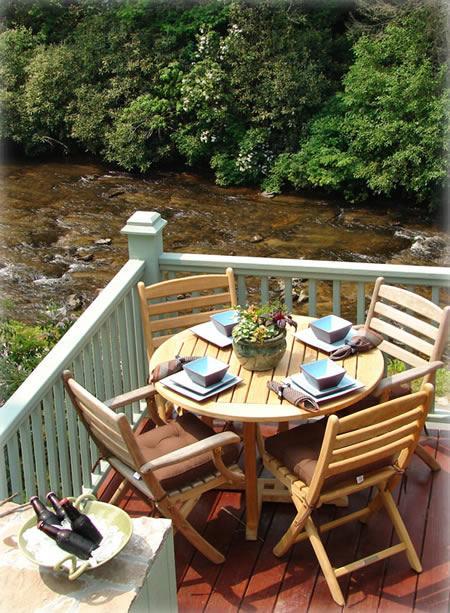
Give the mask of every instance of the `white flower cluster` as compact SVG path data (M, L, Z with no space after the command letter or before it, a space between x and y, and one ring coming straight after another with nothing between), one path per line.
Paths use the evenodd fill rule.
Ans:
M208 130L203 130L200 135L200 141L204 143L208 142L215 142L217 137Z

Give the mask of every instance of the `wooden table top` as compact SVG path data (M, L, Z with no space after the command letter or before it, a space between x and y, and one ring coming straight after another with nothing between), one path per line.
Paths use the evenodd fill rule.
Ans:
M334 413L359 401L371 392L382 378L384 371L384 361L382 352L378 349L350 357L341 362L348 374L364 384L364 388L355 392L338 397L320 405L319 411L312 413L296 407L284 400L282 401L268 389L266 383L273 379L281 381L287 376L299 372L299 365L326 357L326 354L306 345L294 337L294 329L290 328L287 335L287 351L278 366L273 370L260 372L247 370L241 367L231 347L222 349L198 337L188 329L173 336L156 349L150 361L150 371L161 362L172 359L177 355L186 356L194 355L198 356L209 355L229 364L229 372L240 376L243 381L234 387L200 402L186 397L177 393L160 383L156 383L156 389L161 396L177 405L200 415L227 420L247 422L280 422ZM307 328L312 318L296 316L299 330Z

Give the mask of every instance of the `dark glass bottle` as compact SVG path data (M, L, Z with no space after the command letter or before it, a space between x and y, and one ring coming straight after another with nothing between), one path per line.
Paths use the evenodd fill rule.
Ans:
M66 497L60 501L60 503L65 513L71 524L72 530L91 541L92 541L97 547L103 538L101 534L87 516L79 511Z
M62 507L61 507L59 499L53 491L52 491L47 494L46 498L51 504L57 517L59 518L60 522L62 522L66 517L65 513Z
M93 550L96 548L96 545L75 532L55 525L47 524L42 521L38 523L38 528L55 541L60 548L69 553L73 554L79 558L85 560L89 559Z
M43 522L47 525L60 525L62 520L54 513L47 508L36 495L30 498L30 503L34 510L39 521Z

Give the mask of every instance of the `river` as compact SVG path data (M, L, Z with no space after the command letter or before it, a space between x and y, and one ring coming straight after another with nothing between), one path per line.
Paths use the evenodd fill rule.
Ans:
M203 178L187 173L160 173L144 177L115 171L97 162L83 161L36 162L24 160L4 163L1 213L0 280L4 313L13 311L15 318L30 322L36 321L44 311L85 307L127 259L126 238L119 233L128 217L137 210L155 210L168 221L164 234L165 249L169 251L297 258L341 261L449 265L449 251L445 233L436 226L427 225L417 216L393 206L371 208L348 205L336 200L296 195L280 195L270 199L251 188L221 188Z

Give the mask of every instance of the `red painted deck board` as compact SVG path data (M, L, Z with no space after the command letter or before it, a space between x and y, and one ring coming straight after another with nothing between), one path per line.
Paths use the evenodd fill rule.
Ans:
M285 613L342 611L332 599L311 547L307 541L299 543L284 558L276 558L271 551L294 516L294 507L288 504L264 503L258 541L250 542L245 541L245 511L242 493L234 491L213 491L204 495L189 517L193 525L227 557L223 565L212 565L180 535L175 536L175 546L179 613L216 612L268 612ZM432 473L416 456L410 466L406 492L397 488L395 495L401 513L423 565L423 572L418 575L410 569L406 556L401 554L343 577L339 581L348 602L343 611L362 612L448 612L450 599L450 536L448 526L450 494L450 432L436 430L431 433L426 445L442 465L441 472ZM323 541L333 564L338 566L398 542L385 513L380 511L365 526L355 522L323 535ZM149 515L153 509L129 489L119 504L133 516ZM318 524L348 511L326 506L316 512ZM117 481L108 480L103 487L103 499L107 499L117 486ZM366 498L361 494L351 499L351 510L364 506Z

